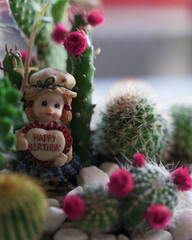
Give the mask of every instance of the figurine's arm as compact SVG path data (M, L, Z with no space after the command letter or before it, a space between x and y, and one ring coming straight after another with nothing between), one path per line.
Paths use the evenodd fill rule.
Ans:
M26 151L28 148L28 142L26 138L24 132L23 134L22 129L17 130L15 131L16 141L16 150L19 151Z

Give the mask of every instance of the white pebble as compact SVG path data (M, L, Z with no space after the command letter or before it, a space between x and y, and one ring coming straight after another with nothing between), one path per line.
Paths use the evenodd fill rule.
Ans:
M117 239L114 235L110 234L103 234L105 233L101 234L95 235L90 238L90 240L117 240Z
M133 240L142 240L140 239L145 240L173 240L173 239L172 235L167 231L162 230L158 231L156 234L149 236L141 236L141 235L134 238L134 237L130 239Z
M80 186L77 187L69 192L67 195L67 196L71 195L75 195L83 193L83 188Z
M48 206L53 207L55 207L60 208L60 204L58 200L54 199L47 199Z
M173 218L171 225L169 226L169 230L173 236L174 240L187 240L192 239L192 209L190 208L185 208L187 209L183 209L176 212L174 217Z
M114 171L119 169L120 167L119 168L118 164L111 162L105 162L101 164L100 169L102 170L110 176Z
M75 228L70 228L66 229L62 229L57 232L56 233L53 237L53 240L88 240L88 238L87 234L86 234L80 230Z
M128 240L130 239L126 236L122 234L119 234L117 238L117 240Z
M60 227L63 222L67 217L67 216L61 208L53 207L49 207L48 209L46 222L45 225L44 229L44 233L53 233Z
M88 188L95 189L101 187L103 187L105 190L107 187L107 185L109 181L109 176L104 172L98 168L94 166L89 167L83 168L82 168L80 172L79 173L78 177L79 185L80 185L84 188Z

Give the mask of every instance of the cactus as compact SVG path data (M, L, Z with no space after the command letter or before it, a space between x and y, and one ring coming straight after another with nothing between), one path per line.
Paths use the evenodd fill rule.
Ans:
M172 107L171 113L173 121L173 129L170 153L170 160L172 161L179 162L183 164L191 163L192 159L192 106L181 105L177 105Z
M72 56L72 61L73 69L72 74L76 80L76 85L74 89L77 93L77 97L72 103L72 111L73 117L70 123L70 127L72 130L72 135L74 140L73 145L74 149L78 156L82 159L82 163L85 163L87 161L89 153L90 124L91 118L93 111L92 99L92 95L93 87L92 88L94 71L93 60L93 48L87 37L88 44L87 48L84 53L78 56Z
M0 153L0 171L4 169L6 167L7 163L7 162L3 155Z
M0 203L1 207L0 214L0 219L1 223L0 228L0 239L3 240L27 240L25 239L32 240L36 239L41 232L44 223L47 207L45 196L39 187L39 186L25 176L13 174L2 174L0 177Z
M5 46L6 54L6 55L3 61L3 66L4 74L8 76L14 88L20 89L22 84L24 67L23 65L21 53L18 51L16 45L15 47L15 51L11 50L13 49L8 50L7 45Z
M77 226L85 231L89 233L94 234L101 232L105 232L113 229L113 227L117 224L118 220L118 212L117 210L119 205L117 200L113 198L113 197L106 194L103 189L97 189L95 190L87 189L83 194L79 195L83 200L85 204L85 211L82 217L76 221Z
M53 17L55 22L59 19L61 19L56 17L63 15L66 10L66 5L68 1L64 0L58 0L57 2L51 5L47 10L45 16L49 19L49 23L45 23L46 19L37 33L35 41L37 48L37 57L40 62L41 67L56 67L60 69L65 68L65 61L66 55L64 51L61 51L61 46L57 46L51 39L51 33L54 26L50 19ZM41 9L43 5L44 1L40 0L36 1L26 0L20 0L15 4L14 0L9 0L9 4L11 11L12 15L28 39L32 31L33 24L38 15L38 13Z
M170 175L164 168L157 165L153 163L149 163L144 167L138 167L136 168L132 167L128 167L129 172L131 173L134 180L134 186L132 191L124 198L120 199L121 203L121 214L122 212L121 218L125 229L132 234L137 233L143 233L149 231L151 229L147 222L145 218L147 209L151 206L156 205L162 205L168 207L172 213L177 203L176 186L172 183Z
M2 78L4 79L0 79L0 117L1 115L0 122L0 151L9 151L14 145L15 141L15 137L13 133L13 129L14 127L18 128L22 126L25 122L24 114L22 110L20 100L20 94L18 90L13 88L8 78Z
M121 153L125 154L128 158L132 157L134 153L143 153L151 157L155 157L159 159L166 143L166 139L167 135L166 131L165 122L160 114L156 114L156 110L154 105L150 103L148 99L137 95L133 95L129 93L114 97L106 104L106 110L101 113L102 117L101 121L96 130L96 135L98 135L98 139L93 140L93 144L98 149L102 147L102 151L117 156L120 161L123 160ZM101 146L99 147L96 146L97 144Z

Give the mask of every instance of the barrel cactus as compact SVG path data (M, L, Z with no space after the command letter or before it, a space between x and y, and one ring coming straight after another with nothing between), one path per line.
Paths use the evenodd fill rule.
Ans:
M68 215L69 219L73 214L73 211L76 211L75 205L78 208L76 214L83 206L83 210L78 217L72 217L72 220L76 220L78 227L89 233L93 234L101 232L106 232L112 230L115 225L117 224L118 220L118 207L119 205L117 200L111 196L110 196L102 189L98 189L94 190L89 189L82 194L78 196L70 196L65 199L64 204L64 210ZM76 203L78 199L78 204Z
M93 139L93 144L95 149L99 149L106 154L116 156L120 161L122 160L123 162L122 153L130 159L134 153L142 153L151 157L155 157L159 160L166 144L167 135L167 131L165 121L161 115L157 113L156 109L156 105L150 101L147 97L140 95L136 92L135 93L128 91L129 89L126 90L126 85L122 82L121 86L125 91L114 96L107 100L107 102L103 108L101 114L101 120L97 127L95 131L95 136ZM114 88L118 87L118 83L115 87Z
M146 217L147 208L148 209L152 206L163 206L167 209L169 209L168 212L173 213L174 208L177 203L176 186L172 183L170 175L166 170L159 166L155 164L148 164L144 167L133 167L129 168L129 171L132 176L134 180L134 186L132 191L125 197L121 200L122 214L121 218L125 229L132 234L139 233L143 233L149 231L154 226L150 226Z
M0 229L0 239L3 240L27 240L25 239L32 240L37 239L42 230L46 214L47 206L45 196L41 190L38 185L37 185L27 177L25 176L13 174L0 174L0 205L2 206L0 212L0 218L1 222Z
M192 187L192 180L187 167L180 167L171 173L164 168L163 165L159 165L150 159L145 160L145 156L142 154L135 154L132 162L123 164L121 169L115 171L110 177L110 181L108 185L110 194L116 197L120 204L120 208L119 208L121 224L127 233L133 236L137 235L150 234L157 230L164 229L171 223L171 219L174 211L178 205L178 191L189 191Z
M174 105L171 110L171 114L173 122L173 126L172 137L170 152L170 161L175 161L175 163L180 162L180 164L190 164L192 161L192 106L182 105Z

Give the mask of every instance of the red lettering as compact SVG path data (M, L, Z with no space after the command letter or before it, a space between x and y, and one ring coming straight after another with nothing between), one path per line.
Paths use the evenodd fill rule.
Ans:
M38 138L38 134L33 134L33 138L35 142L36 139L38 142L39 136Z
M39 143L37 145L37 151L42 151L42 145L43 144Z

